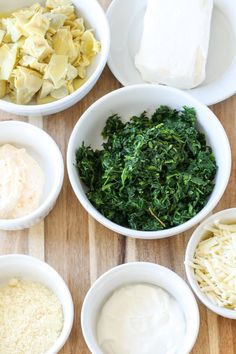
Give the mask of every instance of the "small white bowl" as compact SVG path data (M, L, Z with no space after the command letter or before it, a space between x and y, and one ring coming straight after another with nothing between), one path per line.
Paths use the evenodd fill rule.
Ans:
M134 262L121 265L111 269L96 280L86 295L82 308L81 315L81 322L83 334L90 351L94 354L103 354L98 344L96 330L99 313L106 301L117 288L133 283L146 283L160 286L175 298L181 307L186 321L186 334L183 342L183 347L179 349L179 354L188 354L193 347L198 335L199 327L199 310L195 299L190 289L181 277L169 269L165 267L156 264L144 262Z
M208 58L206 69L206 78L202 84L197 87L190 90L184 90L200 101L208 105L214 104L223 100L235 94L236 90L236 81L231 79L236 76L236 11L235 2L231 0L214 0ZM111 46L108 60L108 64L113 74L124 86L134 84L145 83L135 65L135 56L139 49L143 28L143 22L147 4L147 0L117 0L113 0L110 5L107 11L107 15L111 31ZM122 27L121 24L121 16L122 18Z
M158 85L148 85L144 84L125 87L112 92L101 98L90 106L81 117L75 126L71 135L69 142L67 154L67 167L70 181L73 189L78 199L87 211L98 221L110 229L120 234L132 237L147 239L163 238L181 233L192 227L203 219L216 205L222 196L227 185L231 169L231 152L227 136L220 122L210 109L185 92L170 87ZM159 105L166 105L176 109L181 109L184 105L192 107L196 109L199 130L204 132L208 143L212 147L218 167L214 189L207 203L203 209L191 219L184 223L175 227L159 231L139 231L130 229L119 225L109 220L100 213L89 201L86 195L86 190L78 175L75 165L75 151L82 145L83 140L86 146L90 144L92 148L101 149L103 140L101 134L107 119L110 115L117 113L125 120L134 115L139 115L146 110L148 114L152 114Z
M45 178L43 191L40 203L37 209L25 216L13 219L0 219L0 230L16 230L28 228L37 223L45 217L46 217L53 207L58 197L62 187L64 176L64 165L61 153L57 145L49 135L41 129L31 124L18 121L2 121L0 124L0 146L8 143L18 147L24 147L29 154L36 160L42 169Z
M0 103L1 109L10 113L27 116L33 116L48 115L62 111L70 107L82 99L94 86L101 74L107 61L110 45L110 32L106 16L98 1L94 0L72 0L78 14L84 18L86 26L93 29L96 37L101 43L101 51L94 59L91 65L88 69L88 79L81 87L71 94L63 98L51 103L38 105L35 104L23 105L16 104L4 99L0 99ZM0 3L0 13L8 13L21 8L30 6L36 2L33 0L12 0L10 1L5 1ZM41 4L45 4L46 0L37 0Z
M49 289L56 295L61 303L63 309L64 321L62 331L60 335L54 344L45 354L56 354L62 348L69 336L72 328L74 316L74 308L72 298L69 290L66 284L60 275L50 266L46 263L39 260L33 257L19 254L8 255L0 256L0 286L6 284L12 278L21 278L25 280L29 280L39 282L46 286Z
M196 248L200 241L205 238L206 233L205 228L207 225L211 225L217 220L227 224L228 223L236 223L236 208L229 209L223 210L212 215L203 221L196 229L192 235L189 241L186 249L185 258L185 268L187 276L188 281L190 284L193 290L201 302L208 308L212 311L221 316L232 319L236 319L236 310L227 309L227 308L220 307L212 303L208 297L203 293L195 277L193 268L189 265L189 261L192 261L195 253Z

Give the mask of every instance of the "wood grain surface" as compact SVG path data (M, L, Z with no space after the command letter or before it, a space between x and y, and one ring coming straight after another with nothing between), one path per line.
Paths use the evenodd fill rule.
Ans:
M88 215L76 198L69 183L68 176L65 170L65 179L61 193L54 209L43 222L28 230L13 232L6 232L0 231L0 254L17 253L29 254L45 260L61 274L69 286L73 297L75 308L75 321L71 335L60 354L88 354L89 351L83 339L80 324L80 312L82 303L87 291L96 278L112 267L130 261L146 261L158 263L170 268L185 278L183 261L186 245L193 230L184 233L174 237L160 240L135 240L116 234L99 224ZM73 127L84 111L97 99L107 93L121 86L106 67L94 89L80 102L66 111L44 118L43 121L15 116L0 112L0 120L24 120L38 125L42 124L43 128L55 139L61 150L65 161L67 145ZM197 354L236 354L236 321L225 319L215 315L199 303L201 319L201 324L199 336L192 353ZM228 187L216 210L220 210L235 206L236 194L235 182L236 174L236 96L211 107L223 125L228 135L231 144L233 161L231 177ZM106 9L110 2L109 0L100 0L101 5Z

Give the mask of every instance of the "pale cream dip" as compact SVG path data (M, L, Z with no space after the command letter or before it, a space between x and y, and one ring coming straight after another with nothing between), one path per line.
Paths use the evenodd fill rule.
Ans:
M0 218L4 219L14 218L18 218L26 215L33 211L38 207L42 193L44 184L44 175L41 168L34 158L29 155L24 148L17 148L10 144L6 144L0 147Z
M104 305L99 316L97 326L97 337L102 353L107 354L175 354L180 353L185 334L185 322L184 315L178 303L170 294L158 286L146 284L133 284L119 288L114 292Z

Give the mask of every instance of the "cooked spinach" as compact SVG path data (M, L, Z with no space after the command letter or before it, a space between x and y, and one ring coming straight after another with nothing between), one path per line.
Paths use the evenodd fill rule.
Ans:
M205 135L196 128L197 117L194 108L184 107L180 111L161 105L150 118L145 111L139 116L134 116L126 123L122 122L121 117L116 114L109 117L101 134L105 140L103 144L103 149L94 151L91 147L84 144L76 150L76 165L80 178L88 188L87 196L91 203L106 217L116 223L129 228L146 231L151 231L169 228L183 223L190 219L204 207L214 187L214 180L217 168L215 158L210 147L206 143Z

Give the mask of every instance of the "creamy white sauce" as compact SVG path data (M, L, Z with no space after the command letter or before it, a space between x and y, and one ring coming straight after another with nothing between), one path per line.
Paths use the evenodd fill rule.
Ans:
M145 284L134 284L122 287L115 291L107 301L103 307L100 314L97 325L97 335L99 346L104 354L174 354L179 353L185 334L185 321L183 313L177 301L167 292L161 288L153 285Z
M0 218L5 219L21 217L28 214L33 211L38 207L43 190L44 180L44 175L42 170L38 163L28 154L24 148L17 148L9 144L6 144L0 147Z
M210 34L211 17L213 6L213 0L147 0L147 7L144 18L143 29L139 50L135 58L135 64L145 82L160 83L184 89L189 89L197 86L205 80L205 71L207 59Z

